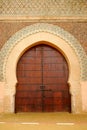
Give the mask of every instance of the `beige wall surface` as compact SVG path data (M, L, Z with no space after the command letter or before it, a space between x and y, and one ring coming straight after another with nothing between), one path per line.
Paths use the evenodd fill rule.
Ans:
M82 94L82 103L83 111L86 112L87 112L87 81L81 83L82 87L81 86Z
M0 112L3 112L4 110L4 103L3 105L4 97L4 83L2 82L0 82Z

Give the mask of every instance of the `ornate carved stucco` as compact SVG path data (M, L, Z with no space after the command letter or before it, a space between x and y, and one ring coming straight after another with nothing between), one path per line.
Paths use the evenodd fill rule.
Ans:
M79 43L71 34L59 27L55 25L43 23L36 23L38 24L34 24L30 26L28 26L19 31L8 40L3 47L0 52L0 81L6 80L5 79L6 75L5 77L6 71L5 73L6 68L5 68L8 58L8 57L10 53L14 47L15 46L16 46L18 42L22 40L24 38L32 34L34 34L40 32L47 32L62 38L68 43L76 54L79 60L80 65L81 69L81 74L80 76L81 80L87 80L87 57L83 49Z
M41 17L47 16L52 17L57 16L55 17L64 16L87 16L87 1L85 0L32 0L34 1L30 0L0 0L0 15L3 16L24 16L35 17L39 17L43 16Z

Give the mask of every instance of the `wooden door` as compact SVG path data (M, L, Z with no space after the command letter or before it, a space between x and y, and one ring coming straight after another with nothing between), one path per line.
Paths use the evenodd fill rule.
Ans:
M66 61L62 54L57 50L47 45L43 44L30 48L32 49L27 50L20 59L17 66L17 74L18 82L16 90L15 105L16 112L55 112L70 111L70 101L71 101L70 97L69 90L67 82L68 76L68 69Z

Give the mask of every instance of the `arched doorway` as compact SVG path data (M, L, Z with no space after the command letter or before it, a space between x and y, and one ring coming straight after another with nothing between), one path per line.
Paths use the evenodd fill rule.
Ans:
M81 113L83 108L82 107L82 88L84 88L84 83L86 87L86 84L84 80L85 79L87 79L87 69L84 69L87 64L87 59L84 51L77 40L70 34L61 28L55 25L44 23L39 23L32 25L25 28L19 31L8 40L5 44L1 51L0 56L0 73L1 85L5 88L3 104L4 104L3 108L3 112L10 113L8 112L14 113L15 111L15 102L16 84L18 83L16 74L16 70L17 64L19 59L22 55L27 49L32 47L32 46L36 45L37 42L45 41L49 45L56 48L58 50L63 54L67 61L69 69L69 75L68 82L70 87L69 89L71 96L71 112L74 113Z
M52 47L43 43L32 47L25 52L19 60L17 66L17 77L18 83L16 88L15 107L16 112L60 112L65 111L70 112L71 110L71 97L69 91L67 80L68 80L68 68L67 63L64 57L59 51Z

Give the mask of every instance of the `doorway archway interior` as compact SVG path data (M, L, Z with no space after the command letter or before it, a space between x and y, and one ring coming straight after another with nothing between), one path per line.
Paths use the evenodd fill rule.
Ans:
M67 82L68 80L68 66L66 61L63 55L56 49L50 46L43 43L37 45L32 47L25 52L24 53L19 60L17 66L17 77L18 83L16 87L15 104L15 111L18 112L61 112L65 111L70 112L71 110L71 96L69 92L69 87Z

